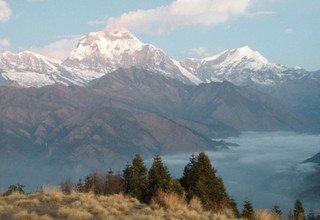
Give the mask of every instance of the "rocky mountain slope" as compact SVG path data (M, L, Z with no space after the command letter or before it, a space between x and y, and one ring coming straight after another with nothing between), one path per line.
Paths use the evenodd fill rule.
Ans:
M187 85L176 80L169 79L160 75L159 73L136 68L131 68L126 70L120 69L97 80L91 82L90 87L104 91L107 96L130 104L148 111L156 112L171 118L180 119L186 119L197 122L201 122L210 126L221 127L220 131L228 130L227 127L243 131L248 130L298 130L307 126L303 123L303 117L293 114L283 105L278 101L270 96L264 94L248 87L238 87L229 82L225 81L221 83L214 82L197 86L193 85Z
M316 163L320 165L320 152L315 155L305 160L304 163Z
M303 127L299 117L287 111L285 107L269 96L248 88L238 87L228 82L204 84L200 86L192 85L187 85L177 80L168 78L156 72L134 67L128 69L120 69L90 83L88 87L75 86L53 85L37 88L20 88L9 86L0 86L0 174L7 177L13 172L20 176L31 177L35 169L49 179L60 179L69 172L79 176L98 167L112 167L123 166L133 154L140 153L148 157L157 153L161 154L182 153L216 149L229 146L224 143L213 141L213 137L219 138L238 134L239 130L295 130ZM63 169L63 173L58 172Z
M79 176L98 168L123 167L136 152L149 157L158 154L164 154L194 152L208 149L212 150L219 146L226 147L223 143L213 141L205 134L187 127L173 120L159 114L145 111L138 109L119 100L115 100L96 90L75 86L52 85L40 88L28 88L0 87L0 170L2 182L5 178L8 184L12 181L18 181L15 176L24 178L24 183L31 182L35 184L30 177L34 174L42 176L39 180L43 182L46 177L50 180L58 180L68 175Z
M0 54L0 85L10 85L26 87L40 87L57 83L61 83L65 85L75 85L86 86L93 80L101 77L120 68L129 68L134 66L156 72L166 77L176 79L186 84L196 84L228 81L239 86L249 86L276 98L289 107L291 111L305 116L315 132L320 132L320 73L307 71L298 67L290 68L269 62L263 55L247 46L237 49L227 50L217 55L201 59L194 59L190 58L179 61L173 60L160 49L150 44L143 43L131 33L125 30L91 33L81 38L77 46L65 61L55 61L38 54L28 51L15 54L8 52Z
M82 174L98 167L112 166L118 163L125 163L127 159L137 152L147 155L191 152L208 149L217 149L218 145L226 145L210 139L237 135L242 131L265 131L284 130L310 132L320 132L320 82L319 72L311 73L299 68L289 68L268 62L261 54L247 47L233 50L227 50L218 55L203 59L188 59L176 61L167 56L163 51L149 44L144 44L129 32L121 31L92 33L81 38L78 45L65 61L56 61L26 50L17 54L7 52L0 54L0 173L7 176L11 173L21 172L22 176L32 176L35 169L48 174L48 178L58 179L52 173L59 175L60 169L74 173Z

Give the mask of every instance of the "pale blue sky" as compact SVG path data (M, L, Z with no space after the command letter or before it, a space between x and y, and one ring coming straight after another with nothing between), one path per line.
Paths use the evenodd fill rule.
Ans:
M91 32L105 30L109 18L114 17L112 26L124 25L128 28L144 42L153 44L163 49L171 58L180 59L187 57L201 57L218 53L225 49L238 48L246 45L258 51L272 62L284 64L289 67L300 66L308 70L320 70L320 0L250 0L192 0L180 0L176 1L170 0L95 0L6 0L7 8L11 11L11 15L3 19L5 11L3 4L4 0L0 0L0 50L18 51L33 48L42 48L51 43L65 39L71 39ZM220 5L227 5L222 13L217 15L216 9L208 7L216 2ZM188 4L200 12L189 16L182 13L188 13ZM179 2L185 3L187 7L180 7ZM143 19L139 20L136 15L144 15ZM133 12L127 16L119 16L129 12ZM201 8L199 3L206 6Z

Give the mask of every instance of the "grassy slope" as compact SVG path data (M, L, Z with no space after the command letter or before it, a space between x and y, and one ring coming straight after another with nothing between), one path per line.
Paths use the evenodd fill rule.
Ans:
M141 220L146 219L222 219L233 219L232 213L226 211L225 213L215 214L203 210L200 202L196 199L192 200L190 204L186 204L181 198L171 194L162 196L161 198L149 205L142 204L134 198L130 198L123 195L102 196L98 196L88 193L74 193L66 195L58 191L48 191L46 192L23 195L16 194L8 196L0 197L0 219L13 219L34 220L39 219L43 220L60 219L71 219L75 220L90 219L137 219ZM276 219L266 212L259 213L259 219Z

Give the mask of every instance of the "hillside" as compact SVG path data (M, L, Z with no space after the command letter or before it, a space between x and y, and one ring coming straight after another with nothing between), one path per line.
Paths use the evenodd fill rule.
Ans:
M302 131L306 128L301 117L291 112L275 99L250 88L239 87L227 82L197 85L187 85L177 80L160 75L156 72L133 67L129 69L120 69L90 83L89 87L71 86L66 86L58 84L37 88L0 87L0 131L1 173L10 177L5 184L10 184L11 177L10 173L15 172L17 177L33 175L33 169L37 169L47 181L60 179L72 173L80 176L94 169L105 167L115 168L119 165L124 165L133 154L140 153L147 157L157 154L169 154L195 152L206 150L215 150L221 147L228 147L226 143L213 141L212 138L220 138L238 135L240 131L252 130L259 131L284 130ZM25 177L21 181L33 181ZM64 173L59 172L63 168Z
M188 205L177 197L168 195L161 201L155 202L150 205L140 203L137 199L128 197L120 194L116 194L111 196L96 196L93 194L73 193L68 196L58 191L50 191L35 193L24 195L15 194L7 197L0 197L0 219L15 219L20 220L24 219L37 220L50 220L59 219L80 220L103 219L132 219L136 220L145 219L228 219L237 219L229 212L219 213L219 214L206 211L203 210L198 200L192 200ZM265 211L256 212L257 219L277 219L274 215Z

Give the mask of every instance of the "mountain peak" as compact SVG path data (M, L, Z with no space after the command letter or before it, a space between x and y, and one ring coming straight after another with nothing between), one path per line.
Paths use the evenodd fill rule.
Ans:
M79 41L77 48L72 51L69 59L74 60L92 59L101 58L101 56L114 57L118 56L121 54L127 53L132 54L134 51L141 50L144 44L130 32L125 30L117 30L110 32L94 32L82 37Z
M111 31L105 31L104 33L108 34L115 37L122 38L136 38L131 32L126 29L114 29Z
M261 68L266 65L270 64L270 62L261 54L257 51L252 49L248 46L245 46L237 49L227 50L225 51L217 57L223 57L231 62L235 63L236 62L237 63L246 61L246 63L256 64L254 66L258 67L256 68Z
M245 46L244 46L240 48L236 49L242 52L249 52L250 53L255 51L252 49L247 45Z

